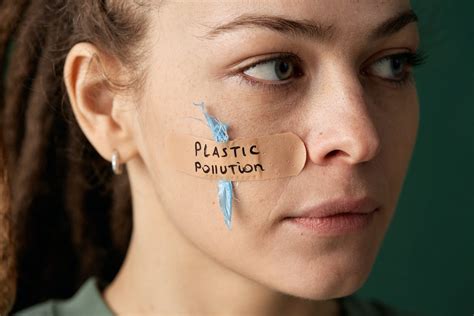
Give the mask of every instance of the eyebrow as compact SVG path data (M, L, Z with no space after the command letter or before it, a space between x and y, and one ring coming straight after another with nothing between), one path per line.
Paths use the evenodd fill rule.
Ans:
M293 20L277 16L261 15L241 15L232 21L212 28L205 36L205 38L212 39L226 33L244 28L263 28L287 35L296 36L300 36L312 39L322 40L326 40L330 38L334 35L334 25L324 25L308 20ZM396 15L379 24L371 33L369 37L373 40L391 35L399 31L408 24L418 21L418 17L413 10L407 10Z

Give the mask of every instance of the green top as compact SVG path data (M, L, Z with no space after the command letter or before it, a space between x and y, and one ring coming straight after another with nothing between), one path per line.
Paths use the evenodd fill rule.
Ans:
M89 278L72 298L65 300L51 300L31 307L14 314L20 316L82 316L86 315L95 316L113 316L113 313L103 300L97 285L97 280L94 278ZM375 300L369 301L365 301L353 296L348 296L343 298L338 299L341 305L343 312L341 316L376 316L380 315L389 316L413 316L418 314L412 313L400 312L387 305Z

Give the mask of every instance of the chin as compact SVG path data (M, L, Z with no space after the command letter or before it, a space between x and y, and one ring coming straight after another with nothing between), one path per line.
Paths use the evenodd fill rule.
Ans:
M362 287L367 280L375 260L376 254L371 254L365 253L365 256L330 256L325 260L313 263L315 265L308 265L301 262L296 262L283 266L278 267L272 274L270 286L279 291L294 296L314 300L328 300L347 296L352 294Z
M305 278L296 283L292 286L288 288L288 284L282 287L281 291L290 295L312 300L328 300L347 296L354 293L363 286L368 277L369 273L364 273L349 276L339 275L335 277L331 276L321 276L321 278L314 278L314 282L309 282L310 278Z

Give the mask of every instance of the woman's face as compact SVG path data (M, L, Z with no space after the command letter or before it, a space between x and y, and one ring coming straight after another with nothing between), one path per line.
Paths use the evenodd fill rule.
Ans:
M269 1L170 1L151 13L152 25L148 35L147 78L137 116L136 136L140 158L128 166L133 185L142 173L151 179L154 195L154 211L135 214L151 226L168 225L184 236L185 240L221 265L247 278L282 292L313 299L325 299L347 295L358 289L367 278L394 212L416 137L419 111L415 87L410 78L410 58L389 56L416 52L419 40L416 25L408 15L394 23L389 22L410 10L409 1L356 1L273 0ZM192 104L204 102L209 113L229 125L229 138L255 137L291 131L302 139L307 149L306 165L298 176L280 179L234 182L233 219L231 232L226 228L217 198L217 181L193 177L175 170L166 159L165 137L174 132L212 139L211 133L199 108ZM379 208L368 226L361 230L342 234L324 235L296 227L283 218L329 200L368 197L375 200ZM157 214L164 214L168 223L158 222ZM134 192L144 189L135 187Z

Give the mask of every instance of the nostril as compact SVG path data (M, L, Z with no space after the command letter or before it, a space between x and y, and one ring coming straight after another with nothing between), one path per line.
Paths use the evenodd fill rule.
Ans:
M343 152L344 151L338 150L334 150L330 152L326 155L326 158L330 158L341 155L348 155Z

